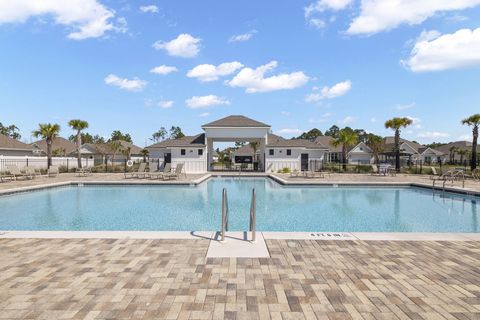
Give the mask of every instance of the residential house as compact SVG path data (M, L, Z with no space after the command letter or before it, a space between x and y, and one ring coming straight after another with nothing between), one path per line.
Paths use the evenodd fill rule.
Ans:
M120 149L115 151L110 143L99 143L101 144L87 143L82 145L81 150L82 157L93 160L94 165L109 164L115 164L117 165L125 163L125 161L130 159L135 161L139 161L143 159L141 152L142 148L139 147L129 142L124 141L120 141ZM127 149L130 152L127 155Z
M400 139L400 146L401 160L407 163L411 162L409 163L420 161L427 164L445 162L445 154L440 151L420 144L416 142L403 139ZM395 145L395 137L384 137L384 151L381 158L383 162L392 162L395 157L394 147Z
M29 145L17 140L7 136L0 134L0 156L33 156L33 148Z
M445 155L445 160L449 162L458 164L463 163L469 163L471 156L472 146L472 142L468 141L458 141L454 142L451 142L447 144L435 148ZM480 152L477 153L480 155Z
M55 137L52 142L52 155L58 157L65 157L69 156L76 151L76 144L64 138L60 137ZM34 154L40 156L47 156L47 143L46 138L32 143L31 144L34 150Z

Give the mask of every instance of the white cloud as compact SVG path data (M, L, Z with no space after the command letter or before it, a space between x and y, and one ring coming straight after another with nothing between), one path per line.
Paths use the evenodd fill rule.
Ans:
M201 117L206 117L210 115L210 113L209 112L205 112L198 115Z
M22 23L33 17L51 16L56 24L66 26L71 32L68 34L68 38L78 40L101 37L108 31L118 31L111 21L115 14L114 10L110 9L106 7L96 0L67 0L61 1L19 0L11 1L5 0L0 2L0 24L9 23Z
M414 72L442 71L442 70L463 68L476 65L480 65L480 28L472 30L468 29L461 29L452 34L448 34L440 35L438 32L434 33L431 32L427 33L423 32L421 36L416 41L408 59L400 61L402 65Z
M472 141L472 134L467 134L459 136L459 138L458 139L462 141Z
M147 84L147 82L143 80L141 80L135 77L136 78L131 79L121 78L116 75L112 74L109 74L106 78L105 76L104 82L108 85L115 86L128 91L142 91Z
M280 113L282 114L280 115L289 116L291 115L291 112L287 111L281 111Z
M317 29L322 29L326 27L327 23L326 24L325 20L318 18L311 18L307 20L309 24L310 25L316 28Z
M306 102L317 102L323 99L331 99L339 97L344 95L351 90L352 84L350 80L347 80L342 82L338 83L331 87L325 86L322 88L314 87L312 91L321 91L319 92L314 92L306 96L305 99Z
M377 122L377 119L374 117L373 116L370 120L370 122L375 123Z
M140 6L140 10L145 13L158 13L159 11L159 10L158 6L154 5L147 5L145 6Z
M412 125L417 129L418 129L422 128L422 124L421 126L422 121L421 119L417 117L407 116L405 117L409 119L412 121Z
M217 105L229 105L230 103L229 101L224 98L219 97L215 95L209 95L205 96L194 96L186 100L185 102L188 107L192 109L206 108Z
M310 4L304 8L304 12L305 18L308 24L318 29L326 28L326 22L323 16L319 16L326 11L338 11L343 10L350 6L353 2L353 0L320 0ZM330 20L335 22L335 17L331 17Z
M158 102L158 106L161 108L165 109L172 108L174 104L174 101L170 100L162 100Z
M359 16L353 19L347 31L348 34L372 34L393 29L403 24L413 25L417 25L438 13L452 11L456 11L474 7L480 4L480 0L405 0L401 1L397 0L362 0L361 5L361 10Z
M308 122L311 123L323 123L328 121L329 119L333 114L330 112L326 112L328 113L324 113L320 118L316 119L317 118L312 118L308 119Z
M189 34L184 34L179 35L178 37L170 41L166 42L160 41L156 41L152 46L157 50L165 50L170 56L174 56L188 58L196 57L200 50L200 45L201 39L193 37Z
M265 73L269 72L276 68L278 64L277 61L272 61L267 64L261 66L254 69L246 67L241 70L232 80L224 82L231 87L237 87L246 88L246 93L268 92L272 91L293 89L302 86L308 82L309 77L300 71L289 73L284 73L265 78Z
M159 74L161 75L165 75L173 72L177 72L178 70L177 68L173 66L161 65L156 67L155 67L150 70L151 73Z
M418 138L437 139L442 138L446 138L450 137L450 134L442 132L438 132L434 131L435 132L426 131L428 132L422 132L417 135Z
M235 62L230 62L219 64L221 65L216 66L209 64L203 64L199 65L188 71L187 76L191 78L196 78L200 81L205 82L215 81L219 79L219 77L229 75L233 73L244 66L240 62L234 61Z
M230 37L229 42L242 42L250 40L257 31L258 30L252 30L246 33L237 35L232 35L234 36Z
M345 117L343 120L340 121L341 124L346 125L353 123L356 119L357 118L350 116Z
M319 1L312 3L308 6L304 8L305 17L309 17L313 15L315 13L321 13L328 10L337 11L345 9L354 1L352 0L319 0Z
M407 104L399 104L395 106L395 109L400 111L410 109L416 106L416 103L414 102Z
M294 135L301 134L302 132L302 130L294 128L285 128L277 131L277 133L281 134Z

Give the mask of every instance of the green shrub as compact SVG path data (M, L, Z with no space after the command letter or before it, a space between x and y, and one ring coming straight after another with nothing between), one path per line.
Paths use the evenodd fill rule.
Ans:
M281 169L277 172L280 173L290 173L291 171L289 167L285 167Z

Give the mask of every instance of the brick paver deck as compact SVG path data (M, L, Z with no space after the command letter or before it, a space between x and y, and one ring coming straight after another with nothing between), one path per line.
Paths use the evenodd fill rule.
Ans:
M245 258L213 259L205 258L209 240L176 240L34 239L0 239L0 318L9 319L265 319L480 319L480 242L293 241L289 240L271 240L267 242L272 258L249 259Z

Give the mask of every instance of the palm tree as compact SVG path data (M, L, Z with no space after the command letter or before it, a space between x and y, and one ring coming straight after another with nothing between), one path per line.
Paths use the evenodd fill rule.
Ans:
M395 146L394 146L396 169L398 171L400 171L400 129L408 126L412 124L412 120L406 117L400 118L395 117L385 122L385 127L388 128L395 130Z
M479 134L478 130L480 123L480 114L475 114L463 120L462 119L462 124L466 125L471 126L473 127L472 131L473 135L471 157L470 165L472 171L476 169L477 163L477 146L478 134Z
M110 142L110 146L112 151L112 166L116 165L115 164L115 158L116 154L122 151L122 145L120 141L114 140Z
M147 149L143 149L140 151L140 155L141 154L143 158L143 162L147 162L147 158L149 154L149 151Z
M47 146L47 164L48 170L52 164L52 145L55 138L58 137L60 130L60 126L57 124L46 123L48 124L39 124L39 128L31 133L36 138L40 137L46 140Z
M377 165L379 162L379 154L382 152L383 148L383 138L380 136L373 134L368 134L367 137L366 144L372 151L374 155L374 160Z
M81 153L81 148L82 142L81 131L87 129L89 125L87 121L85 121L77 119L71 119L68 124L72 129L77 131L76 136L76 146L77 152L78 168L82 168Z
M459 149L455 146L453 146L449 148L450 154L450 164L453 164L454 162L455 157L455 153L457 153Z
M469 150L463 149L459 150L457 152L460 156L460 164L463 165L464 163L464 159L466 155L467 157L468 151Z
M358 136L356 132L349 128L344 128L339 131L335 139L331 142L333 146L337 146L342 145L342 147L343 169L346 170L347 158L348 149L358 143Z
M257 160L257 149L258 151L259 142L258 141L254 141L249 143L253 150L253 162L254 164ZM254 165L255 167L255 164Z

